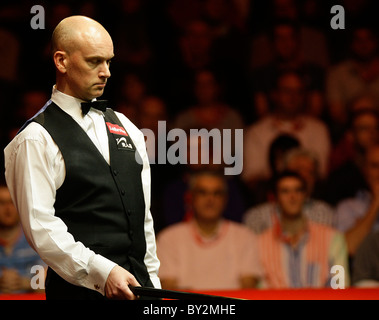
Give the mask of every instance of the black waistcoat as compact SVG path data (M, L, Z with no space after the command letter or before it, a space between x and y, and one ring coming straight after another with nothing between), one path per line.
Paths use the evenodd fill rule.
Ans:
M113 111L109 109L104 113L109 143L110 161L110 166L84 131L72 118L52 102L45 110L34 119L46 129L60 149L65 162L66 174L63 185L56 191L55 214L64 221L75 240L81 242L95 252L113 261L131 272L142 286L152 286L144 261L146 250L146 242L144 230L145 206L141 177L142 165L136 161L137 151L130 137ZM51 269L46 282L46 288L54 285L54 280L62 281ZM115 128L124 132L121 136ZM79 287L73 286L73 290Z

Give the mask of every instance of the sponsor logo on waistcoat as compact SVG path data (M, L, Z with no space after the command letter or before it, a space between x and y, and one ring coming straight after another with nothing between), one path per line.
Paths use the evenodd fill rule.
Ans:
M130 137L124 128L116 124L113 124L109 122L106 122L106 124L110 133L112 133L116 141L118 149L121 150L135 150L134 148Z
M124 128L119 126L115 124L109 123L111 122L106 122L107 125L110 132L114 134L124 135L125 136L129 136Z

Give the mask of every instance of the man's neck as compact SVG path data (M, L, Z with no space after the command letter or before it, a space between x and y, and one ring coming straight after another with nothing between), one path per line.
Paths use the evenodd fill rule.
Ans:
M198 228L198 230L201 236L204 237L212 237L217 235L218 233L221 220L220 219L214 220L204 220L196 218L195 217L195 222Z
M82 101L90 101L90 99L86 99L82 97L80 97L72 90L70 86L67 82L60 79L57 79L55 86L56 89L61 93L67 96L69 96L73 98L78 99Z
M290 217L283 214L281 216L281 226L282 232L292 237L293 236L297 237L295 236L301 235L304 231L306 227L306 219L304 215L300 214L295 217Z

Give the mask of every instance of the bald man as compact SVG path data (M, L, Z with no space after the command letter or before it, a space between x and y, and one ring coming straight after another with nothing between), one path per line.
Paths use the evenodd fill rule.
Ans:
M49 266L46 279L46 299L136 299L128 286L147 286L161 288L158 276L159 262L156 253L156 247L152 216L150 212L150 171L143 133L123 115L107 107L106 102L95 99L102 95L110 74L110 62L114 55L112 39L106 30L97 22L85 16L71 16L61 21L53 32L52 41L52 51L56 72L56 79L51 98L41 110L23 126L17 135L4 150L7 183L20 215L25 234L29 243Z

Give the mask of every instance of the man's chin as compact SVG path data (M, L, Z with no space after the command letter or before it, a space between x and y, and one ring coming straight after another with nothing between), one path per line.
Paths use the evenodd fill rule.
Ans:
M91 95L92 96L91 100L95 98L98 98L102 96L104 92L104 88L100 89L93 90L93 91Z

